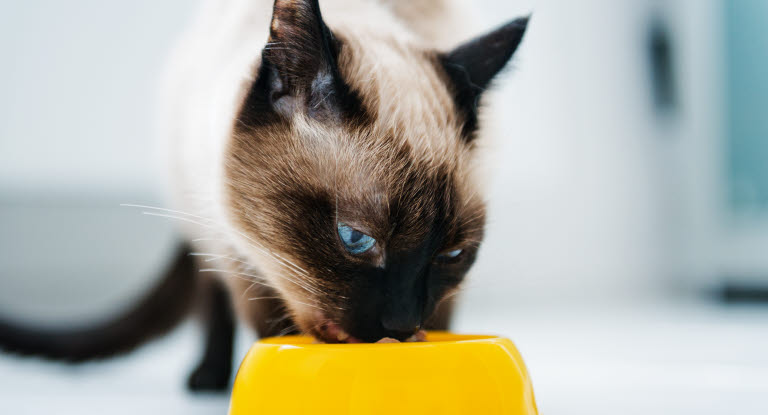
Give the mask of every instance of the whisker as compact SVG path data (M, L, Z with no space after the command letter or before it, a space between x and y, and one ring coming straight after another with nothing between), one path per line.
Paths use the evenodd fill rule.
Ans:
M314 308L321 311L324 311L324 309L316 305L303 302L296 300L290 300L290 302L304 305L308 307Z
M269 322L268 330L270 331L274 329L277 325L286 320L291 318L291 315L287 312L286 312L280 317L267 322ZM284 303L281 307L285 308L285 307Z
M213 272L221 274L226 276L230 276L246 281L258 284L269 288L269 285L264 282L257 280L253 278L248 278L248 274L244 275L240 273L232 272L226 270L216 269L212 269L200 269L199 272Z
M279 337L284 336L298 329L298 326L294 323L280 331L277 335Z
M249 268L255 269L259 268L254 265L246 261L229 256L225 254L213 254L207 253L193 252L188 255L195 256L210 257L204 260L204 262L209 262L217 260L229 260L241 264L245 265Z
M247 299L250 301L264 300L275 299L282 300L282 297L278 296L263 296L261 297L251 297Z
M245 297L251 289L252 290L256 285L257 287L258 283L257 281L253 281L243 292L241 296L241 298L245 298Z
M136 208L156 210L171 213L179 214L199 219L213 222L211 219L200 216L186 212L175 210L159 207L145 205L131 204L120 204L120 206L125 207L132 207Z
M222 238L196 238L191 240L191 242L230 242L229 240Z
M209 227L209 225L206 225L194 220L177 216L165 214L150 212L145 211L141 213L145 215L152 216L161 217L174 219L187 222L198 225L202 226Z
M190 223L210 229L219 230L214 225L222 227L225 233L232 233L243 237L248 245L272 259L281 266L287 275L277 276L315 295L325 295L324 290L312 283L307 270L282 256L265 248L252 238L239 231L226 226L221 226L214 220L186 212L159 207L135 204L121 204L121 206L153 210L155 211L143 211L142 214L173 219ZM249 263L226 255L210 254L204 254L212 257L204 262L208 262L218 259L226 259L243 264L251 268L258 268ZM225 270L216 270L209 268L204 272L217 272L233 274L237 276L263 279L263 277L245 273L235 273ZM198 241L207 240L216 240L213 238L199 238ZM226 242L225 238L220 240Z
M211 223L203 223L191 219L173 215L162 214L145 211L141 213L151 216L164 217L184 221L208 228L214 228L213 225L221 226L211 219L186 212L158 207L134 204L121 204L121 206L155 210L183 215L209 222ZM250 246L279 262L282 261L293 267L298 272L308 274L307 270L273 252L266 249L250 237L239 231L223 226L227 231L232 232L248 240Z

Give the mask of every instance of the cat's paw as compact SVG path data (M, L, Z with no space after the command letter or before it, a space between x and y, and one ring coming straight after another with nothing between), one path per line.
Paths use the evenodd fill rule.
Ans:
M221 365L203 361L190 375L187 382L187 386L190 391L197 392L223 392L228 390L230 377L230 369Z

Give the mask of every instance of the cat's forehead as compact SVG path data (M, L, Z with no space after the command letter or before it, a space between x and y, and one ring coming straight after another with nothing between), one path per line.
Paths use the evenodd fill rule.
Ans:
M453 147L461 141L461 126L463 122L456 109L455 103L442 70L437 62L435 52L395 37L377 37L373 34L357 33L347 35L342 31L338 63L342 78L360 98L375 128L384 135L389 131L398 131L395 138L406 140L414 151L421 151L430 156L434 156L435 147Z
M332 183L337 191L351 194L384 193L389 194L414 190L434 192L434 188L450 184L459 187L465 187L472 176L473 150L454 137L446 140L440 131L425 131L416 138L411 132L396 128L386 128L380 125L363 124L358 126L340 125L330 125L305 118L294 122L290 137L284 141L292 142L291 148L303 154L304 165L311 164L313 177L320 182Z
M474 193L472 184L474 177L469 149L462 144L436 146L428 151L411 145L410 140L401 136L399 131L390 130L386 131L370 130L343 131L318 125L293 137L305 148L306 160L313 164L309 180L305 177L299 180L305 187L321 189L331 198L338 212L347 219L365 221L370 225L389 229L393 222L398 222L413 234L427 232L420 226L429 224L438 216L462 216L466 207L474 208L469 199Z

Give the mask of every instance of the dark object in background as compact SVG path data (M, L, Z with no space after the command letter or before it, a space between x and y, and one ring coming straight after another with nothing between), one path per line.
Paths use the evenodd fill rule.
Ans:
M660 112L668 112L674 109L677 104L676 89L674 73L674 67L673 50L667 25L657 18L653 18L650 24L648 40L648 47L652 92L655 109Z
M768 285L760 287L749 285L750 286L728 283L721 288L720 294L720 298L723 302L732 304L735 303L764 303L768 304Z

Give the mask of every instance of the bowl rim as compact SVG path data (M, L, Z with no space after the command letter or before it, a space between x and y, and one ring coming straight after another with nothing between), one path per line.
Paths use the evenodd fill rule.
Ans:
M322 343L316 343L313 337L305 335L291 335L276 337L270 337L259 340L256 345L268 347L279 347L283 348L335 350L344 349L379 348L401 348L434 347L438 345L465 344L488 344L506 340L507 338L495 335L477 334L460 334L444 331L427 331L427 341L423 342L374 343L334 343L330 344Z

